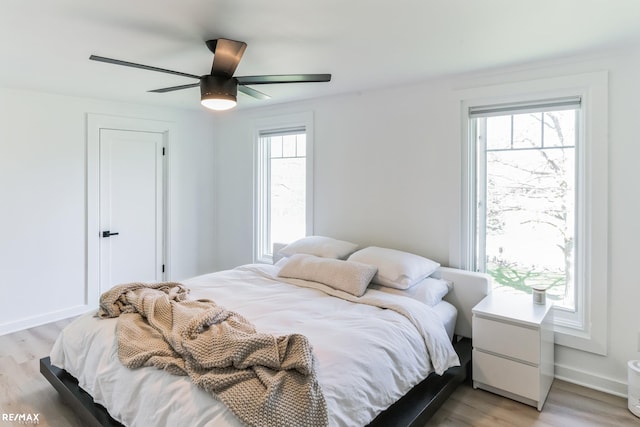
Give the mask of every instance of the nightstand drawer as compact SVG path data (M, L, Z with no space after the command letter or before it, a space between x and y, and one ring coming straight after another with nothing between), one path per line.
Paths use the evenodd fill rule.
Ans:
M473 346L478 349L531 363L537 365L540 361L540 338L538 330L495 321L473 315Z
M474 349L472 358L473 366L473 378L474 382L478 382L536 401L540 400L540 376L538 368L482 352Z

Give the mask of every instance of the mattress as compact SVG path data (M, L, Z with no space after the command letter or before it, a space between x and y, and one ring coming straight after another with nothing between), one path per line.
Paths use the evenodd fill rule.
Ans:
M208 298L230 310L237 311L253 323L258 331L281 335L293 333L303 333L312 344L317 361L317 375L324 394L330 426L350 426L365 425L435 370L440 372L459 363L450 340L455 319L455 308L445 301L432 308L408 298L368 290L363 297L345 299L330 295L331 290L294 280L285 281L277 277L277 266L252 264L183 281L184 285L191 289L190 298ZM99 319L90 313L77 319L61 333L51 352L51 363L65 370L78 379L79 385L107 409L113 418L128 426L241 426L240 421L220 402L191 383L188 377L175 376L151 367L129 370L118 361L115 334L117 319Z

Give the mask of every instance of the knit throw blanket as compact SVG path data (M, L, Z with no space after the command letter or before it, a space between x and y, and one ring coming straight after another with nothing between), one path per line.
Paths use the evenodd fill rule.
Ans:
M102 317L118 317L117 325L118 355L121 362L129 368L153 366L176 375L188 375L193 382L223 402L241 421L250 426L326 426L328 422L325 400L315 374L312 347L304 335L275 336L257 332L252 324L239 314L222 308L210 300L187 300L188 289L177 283L167 282L154 284L134 283L116 286L102 295L98 315Z

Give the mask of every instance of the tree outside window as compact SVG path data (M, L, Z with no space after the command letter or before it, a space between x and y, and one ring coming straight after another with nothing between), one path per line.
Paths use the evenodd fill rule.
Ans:
M575 259L576 145L576 109L532 112L475 118L479 162L478 169L484 171L485 179L478 179L478 243L478 265L483 265L485 271L493 277L499 291L531 293L531 286L544 286L550 299L560 306L573 310L575 306Z

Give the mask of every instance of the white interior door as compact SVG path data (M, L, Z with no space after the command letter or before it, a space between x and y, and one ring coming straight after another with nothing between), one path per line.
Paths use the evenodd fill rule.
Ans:
M99 141L99 221L100 229L99 238L100 256L99 269L100 293L118 284L133 282L155 282L163 280L163 192L163 133L107 129L102 128L100 132Z

